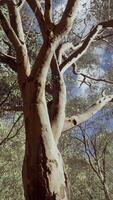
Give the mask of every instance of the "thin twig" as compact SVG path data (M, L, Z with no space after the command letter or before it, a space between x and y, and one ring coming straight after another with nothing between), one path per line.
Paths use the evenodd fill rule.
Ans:
M16 83L16 81L14 81L10 88L10 89L7 95L2 101L1 103L0 101L0 107L5 103L10 95L13 88Z
M16 125L23 115L23 114L22 112L12 126L9 132L5 138L0 142L0 146L1 145L6 142L9 138L9 137L11 134Z

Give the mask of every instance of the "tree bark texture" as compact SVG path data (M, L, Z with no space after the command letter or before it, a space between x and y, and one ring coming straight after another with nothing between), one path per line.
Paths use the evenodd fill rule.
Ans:
M43 94L39 98L40 89L39 87L38 96L36 93L35 86L37 89L37 84L33 81L29 81L26 86L26 94L24 100L24 110L25 124L26 134L25 155L23 165L23 181L25 196L26 200L67 200L66 187L66 179L64 171L63 161L60 153L57 147L53 134L49 125L46 107L45 100Z

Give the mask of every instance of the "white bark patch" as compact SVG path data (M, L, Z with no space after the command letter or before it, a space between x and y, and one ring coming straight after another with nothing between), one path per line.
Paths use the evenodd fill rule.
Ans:
M45 107L44 105L45 99L43 99L43 104L41 101L40 104L38 106L38 111L40 114L40 119L43 123L42 124L42 135L41 135L47 160L46 166L48 170L46 173L47 173L48 183L49 181L49 186L51 194L56 194L56 200L60 200L61 198L60 195L61 191L61 187L63 188L64 186L64 195L65 197L61 199L68 200L67 199L67 197L65 187L65 180L63 167L63 163L61 155L59 151L55 142L53 134L51 129L50 124L48 120L49 119L47 115L46 105ZM44 113L42 116L41 114L43 109Z

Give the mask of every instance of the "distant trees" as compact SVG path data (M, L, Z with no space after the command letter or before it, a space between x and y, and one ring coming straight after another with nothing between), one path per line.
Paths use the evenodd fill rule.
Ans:
M112 152L113 142L112 138L112 134L105 132L100 133L89 135L85 129L81 125L79 128L72 132L75 134L67 135L67 137L63 136L62 140L61 141L61 147L63 155L67 168L71 182L72 187L71 188L71 198L72 200L76 199L79 200L81 197L81 200L85 198L88 199L108 200L113 198L113 186L112 182L113 178L112 167L113 161Z
M82 128L81 128L83 140L80 141L83 143L86 156L87 156L88 162L91 168L99 180L100 182L100 184L104 192L105 198L106 200L110 200L111 199L108 187L107 178L107 174L109 171L110 170L108 166L107 161L108 147L112 141L112 136L102 134L102 135L98 136L94 135L92 138L88 136L84 129Z

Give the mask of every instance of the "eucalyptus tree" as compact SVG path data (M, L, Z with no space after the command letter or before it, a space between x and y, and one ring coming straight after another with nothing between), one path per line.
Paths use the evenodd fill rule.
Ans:
M46 199L51 200L55 199L60 200L68 199L67 190L67 180L61 155L58 148L59 138L61 137L61 133L68 130L81 123L87 120L96 113L108 103L113 101L113 95L105 96L100 99L85 112L85 113L69 117L65 116L66 98L66 89L63 75L68 68L74 65L74 70L76 70L75 63L86 51L91 43L101 31L107 28L113 28L113 20L109 20L98 24L90 30L87 36L81 40L79 44L75 46L72 43L66 42L65 38L67 38L72 28L76 15L76 10L80 0L68 0L65 8L60 19L55 22L53 18L52 0L39 1L37 0L26 0L29 6L32 10L37 20L43 39L43 43L38 53L36 53L36 58L33 64L30 62L30 58L26 44L21 18L21 14L20 10L23 2L14 0L1 0L0 2L1 6L6 4L8 12L8 17L4 14L1 7L0 12L0 24L6 35L13 47L15 52L15 56L3 54L0 57L0 61L7 64L10 68L16 72L23 103L22 109L24 116L26 141L25 142L25 153L22 173L24 190L25 200L44 200ZM47 84L47 76L50 69L51 71L51 76L50 85ZM51 97L51 101L47 101L46 95L47 91ZM65 57L65 51L70 52Z

